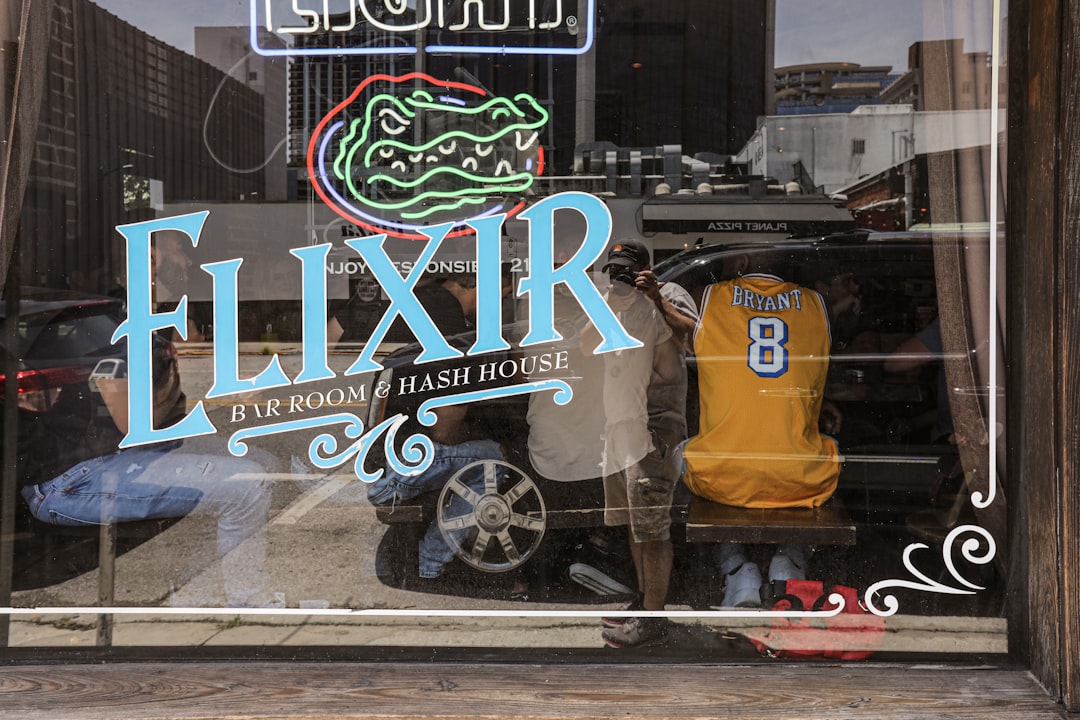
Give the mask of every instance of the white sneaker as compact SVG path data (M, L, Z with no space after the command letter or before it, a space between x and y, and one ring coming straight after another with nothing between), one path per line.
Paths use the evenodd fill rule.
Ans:
M635 591L611 577L602 571L586 563L574 563L569 566L569 575L572 580L577 583L601 596L616 595L633 595Z
M769 582L793 580L805 580L806 576L805 569L805 561L803 553L788 551L782 547L776 551L771 560L768 573Z
M746 562L735 571L727 576L724 597L722 603L722 607L737 607L748 608L761 606L761 597L760 590L762 583L761 573L757 564L752 562Z

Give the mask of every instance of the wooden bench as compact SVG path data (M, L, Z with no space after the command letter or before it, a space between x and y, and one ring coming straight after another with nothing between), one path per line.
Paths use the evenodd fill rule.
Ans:
M676 516L686 514L686 539L690 542L735 542L755 544L776 544L791 543L821 545L854 545L856 541L856 528L842 504L835 497L819 508L745 508L729 506L694 497L687 506L675 505L672 509ZM391 506L375 506L378 521L388 525L427 524L433 519L433 509L423 503L414 502ZM555 509L547 512L547 526L551 529L594 527L603 525L603 508Z
M376 564L383 569L379 577L390 586L407 589L411 578L415 577L418 564L418 546L435 516L435 499L438 493L430 493L410 501L393 505L374 506L375 515L380 522L388 526L388 532L384 542L394 561ZM600 527L604 526L604 510L603 506L571 507L561 505L554 509L547 509L545 513L545 530L567 530ZM687 510L685 504L674 504L672 508L673 518L685 518Z
M746 508L724 505L694 496L690 502L686 524L686 537L688 542L730 542L755 544L855 545L856 529L842 504L835 497L819 508Z
M546 515L546 526L550 529L582 528L604 526L604 508L582 508L580 509L569 509L547 510ZM433 519L433 510L422 503L407 503L394 506L375 506L376 517L382 524L393 525L416 523L425 525ZM685 513L685 506L676 505L672 507L675 513Z

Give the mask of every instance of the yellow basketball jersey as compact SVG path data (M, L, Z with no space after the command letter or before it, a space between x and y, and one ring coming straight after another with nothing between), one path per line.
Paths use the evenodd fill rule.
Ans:
M829 363L830 335L828 316L821 297L816 292L770 275L755 274L712 285L706 291L694 340L699 376L700 410L699 433L686 445L686 484L695 494L725 504L748 507L819 506L835 491L840 465L836 441L819 433L818 424Z

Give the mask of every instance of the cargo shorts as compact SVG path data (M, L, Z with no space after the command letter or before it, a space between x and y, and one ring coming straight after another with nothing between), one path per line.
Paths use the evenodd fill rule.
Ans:
M675 488L680 476L682 463L681 450L682 435L676 432L652 430L653 450L636 463L619 472L604 476L605 507L604 520L607 526L629 525L633 540L639 542L663 541L670 539L671 509Z

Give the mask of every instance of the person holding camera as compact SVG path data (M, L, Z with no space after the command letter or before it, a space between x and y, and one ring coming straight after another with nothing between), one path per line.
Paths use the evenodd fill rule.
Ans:
M684 289L672 283L660 284L651 269L649 250L637 240L620 240L610 248L604 269L611 281L606 300L627 332L642 343L641 347L604 354L603 396L605 417L603 468L605 497L605 525L612 526L628 525L630 548L640 596L627 610L664 610L673 556L670 534L670 511L675 488L682 471L678 446L687 437L686 414L687 375L684 354L686 341L697 321L696 305ZM659 617L604 618L603 640L612 647L638 646L663 640L668 632L668 620ZM599 343L599 332L590 323L582 332L583 351L592 352Z

